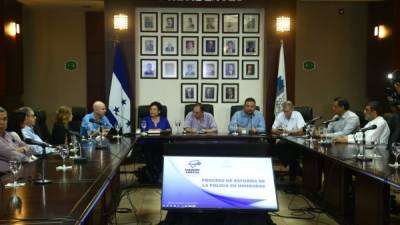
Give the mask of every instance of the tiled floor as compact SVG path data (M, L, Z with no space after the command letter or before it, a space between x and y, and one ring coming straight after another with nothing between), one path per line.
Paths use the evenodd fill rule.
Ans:
M129 213L117 213L116 222L117 224L132 225L157 225L165 216L167 212L160 210L160 204L161 192L159 188L134 188L125 194L122 199L119 208L129 208L133 211ZM310 214L303 215L301 214L294 214L295 212L288 209L289 202L291 208L298 208L307 207L306 198L285 193L284 191L278 189L278 200L280 209L277 214L284 216L289 216L310 217ZM335 221L325 214L313 213L314 219L295 219L285 218L272 214L271 215L274 222L279 225L301 225L312 224L337 225ZM121 175L121 180L132 179L131 175Z

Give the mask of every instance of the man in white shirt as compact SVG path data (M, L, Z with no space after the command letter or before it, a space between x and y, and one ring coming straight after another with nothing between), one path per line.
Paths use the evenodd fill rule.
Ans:
M365 142L368 143L383 144L387 144L389 139L390 131L389 127L385 119L379 115L382 115L382 109L381 104L377 101L370 101L365 105L364 113L365 119L369 121L363 128L369 128L374 125L376 125L376 129L365 130ZM340 136L335 138L333 141L336 143L354 143L357 141L359 144L362 140L362 132L358 132L354 135Z
M296 135L302 135L303 133L303 128L306 124L300 112L296 111L294 111L294 106L292 102L291 101L287 101L283 103L283 112L280 112L276 117L272 127L272 134L281 135L281 134Z
M331 120L335 120L337 121L330 122L327 128L327 133L320 136L324 136L330 138L335 138L335 137L347 135L354 132L359 129L360 125L360 121L358 116L353 112L349 110L350 106L349 102L345 99L341 97L335 97L332 107L332 110L335 114Z

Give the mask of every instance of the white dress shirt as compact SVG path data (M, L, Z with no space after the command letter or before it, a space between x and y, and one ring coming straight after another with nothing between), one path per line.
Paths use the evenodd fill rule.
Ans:
M286 129L288 131L292 131L297 130L305 126L306 124L300 112L296 111L292 111L292 113L290 119L287 119L284 114L283 112L280 112L275 119L275 120L272 127L273 129L282 128Z
M389 127L385 119L380 116L378 116L373 120L368 122L364 127L365 128L375 125L378 127L376 129L365 131L365 139L366 143L371 144L371 143L380 144L387 144L389 139L390 131ZM358 132L354 135L348 135L347 138L348 139L348 143L355 143L356 138L357 142L361 142L362 140L362 132Z
M338 116L340 120L329 123L327 130L327 134L324 136L333 138L339 136L344 136L354 132L359 129L360 125L360 121L358 115L353 112L349 110L348 110L341 116L335 115L332 119L338 118Z

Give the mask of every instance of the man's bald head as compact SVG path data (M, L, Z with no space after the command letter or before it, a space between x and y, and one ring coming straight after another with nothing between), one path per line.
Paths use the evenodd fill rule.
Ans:
M99 118L100 118L105 115L106 111L106 107L104 103L100 101L97 101L93 103L93 111L96 117Z

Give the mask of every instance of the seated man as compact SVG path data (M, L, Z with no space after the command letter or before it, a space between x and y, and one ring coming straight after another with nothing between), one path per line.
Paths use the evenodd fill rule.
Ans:
M4 108L0 107L0 172L7 172L9 169L9 161L12 159L16 159L22 162L27 162L32 153L32 148L28 146L20 140L13 137L10 133L6 131L8 119L7 112Z
M291 101L287 101L282 104L283 112L280 112L276 117L271 130L272 134L279 135L303 135L303 128L306 124L300 112L294 111L294 106ZM293 145L283 140L279 140L275 146L275 152L279 159L285 166L289 165L289 172L290 180L294 181L297 175L301 174L301 169L298 161L297 160L299 157L299 150Z
M272 134L281 135L281 134L296 135L302 135L303 133L303 128L306 124L300 112L296 111L292 111L294 110L294 106L292 102L290 101L285 101L282 106L283 110L284 111L279 113L276 117L272 127Z
M244 105L244 109L240 111L238 111L233 115L229 124L228 129L230 133L237 132L241 133L244 131L249 134L252 134L265 132L265 121L263 115L260 111L256 111L256 102L254 98L247 98L245 101Z
M336 97L333 103L332 110L335 114L331 120L334 122L330 122L327 128L327 133L320 136L325 136L329 138L334 138L334 137L347 135L359 129L360 125L360 121L357 115L353 112L349 110L350 106L348 101L341 97Z
M365 119L369 121L363 128L368 128L376 124L376 129L365 130L365 142L368 143L383 144L387 144L389 138L390 132L389 127L385 119L381 116L383 111L381 104L377 101L371 101L366 104L364 111ZM338 143L354 143L357 141L359 144L362 140L362 132L358 132L354 135L341 136L334 138L333 142Z
M103 135L107 134L108 130L112 128L112 126L108 119L105 115L107 110L105 105L102 101L97 101L93 103L93 112L88 114L83 117L81 125L80 133L82 136L99 134L99 130L101 126L104 130L102 135Z
M200 103L198 103L194 105L192 112L189 112L186 117L184 123L184 131L190 133L216 133L217 131L217 125L213 116L209 113L204 111L204 106Z
M39 135L35 133L33 127L35 126L36 122L36 117L32 108L25 106L18 109L17 112L22 112L25 116L25 118L21 125L21 130L23 137L23 139L31 139L31 140L39 143L43 143L43 146L50 146L49 144L43 141ZM43 147L38 145L29 145L32 147L34 156L35 155L42 155ZM46 154L50 153L54 151L54 149L50 147L45 147L44 151L45 150Z

